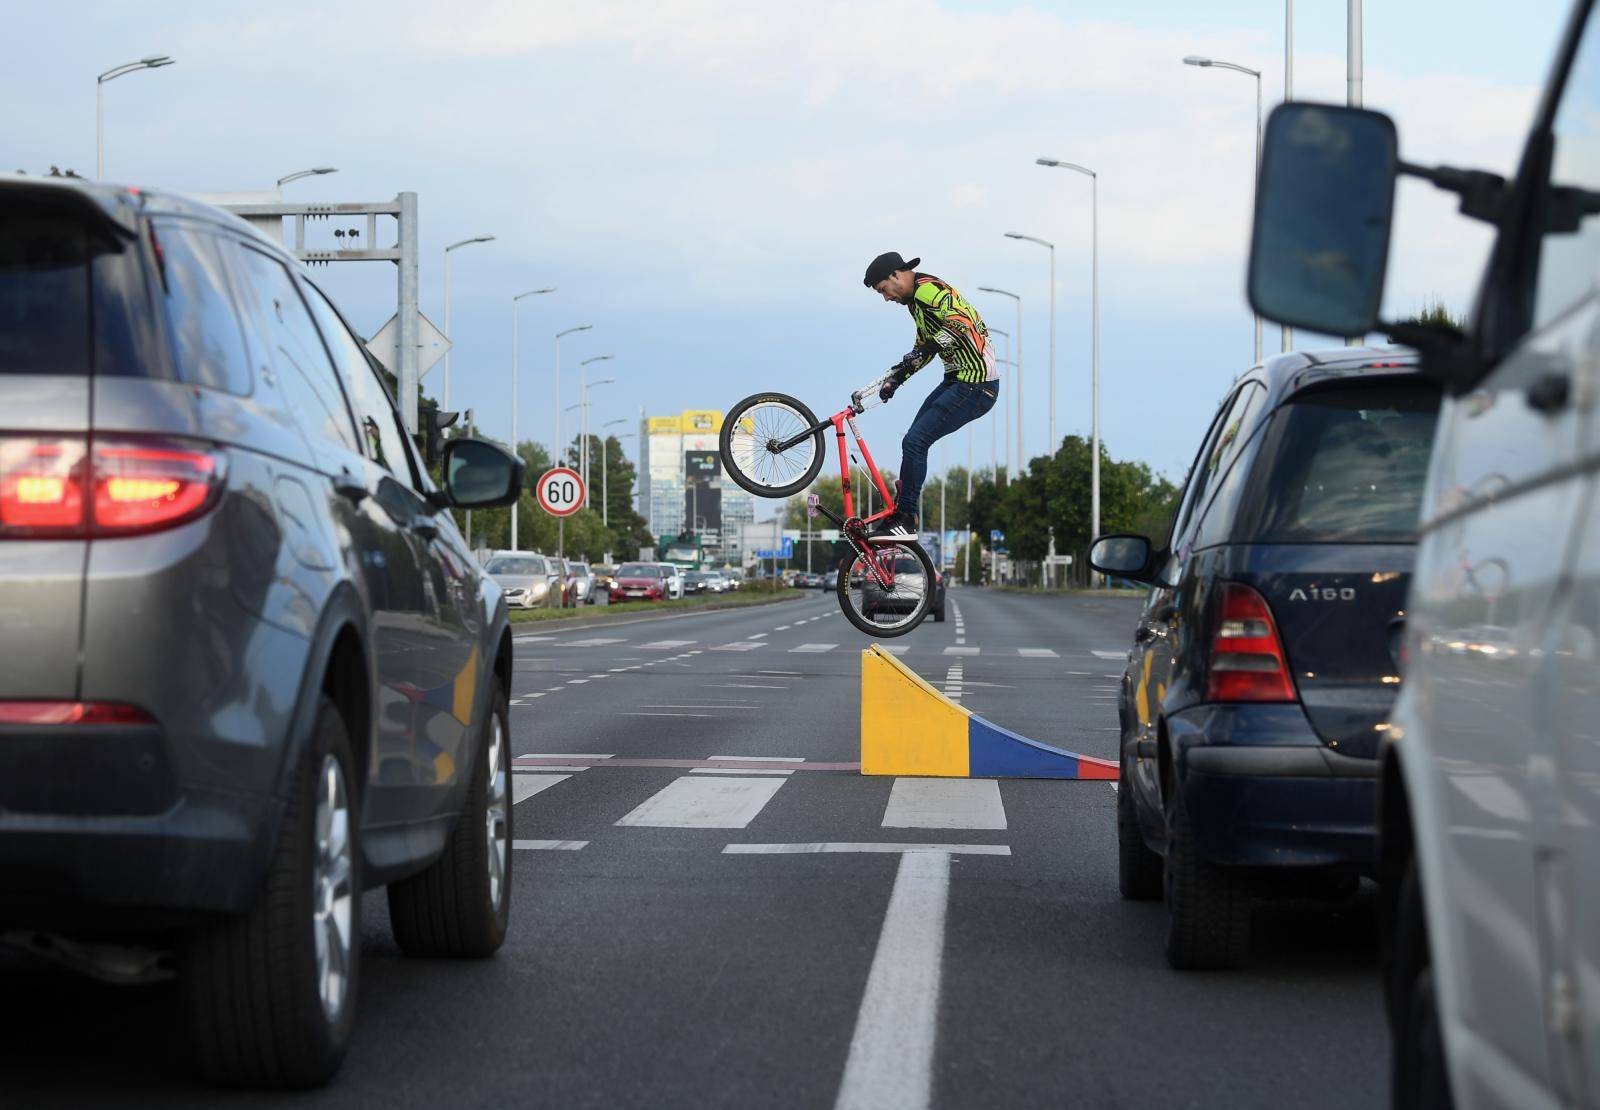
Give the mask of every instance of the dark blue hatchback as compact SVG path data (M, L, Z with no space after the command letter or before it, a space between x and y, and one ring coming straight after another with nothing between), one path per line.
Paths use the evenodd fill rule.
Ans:
M1121 687L1121 783L1118 808L1121 892L1128 899L1165 898L1170 913L1166 955L1175 968L1231 966L1247 957L1252 897L1346 885L1372 867L1377 752L1400 681L1396 654L1414 551L1414 536L1441 392L1417 372L1410 352L1364 348L1284 354L1247 373L1230 389L1203 440L1164 543L1137 536L1101 537L1090 556L1095 569L1151 584Z

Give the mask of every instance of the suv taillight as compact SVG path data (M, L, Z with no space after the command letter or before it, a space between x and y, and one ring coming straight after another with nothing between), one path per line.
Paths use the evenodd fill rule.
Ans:
M1285 653L1270 610L1264 598L1254 589L1238 583L1223 583L1211 649L1206 700L1225 702L1291 702L1296 700Z
M169 527L198 516L214 504L223 484L225 457L218 451L177 441L110 438L81 439L33 437L0 437L0 537L63 538L124 535Z

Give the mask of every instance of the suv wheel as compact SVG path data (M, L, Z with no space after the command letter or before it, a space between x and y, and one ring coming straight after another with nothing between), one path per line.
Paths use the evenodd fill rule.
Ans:
M1409 861L1401 883L1397 905L1390 975L1391 1105L1433 1110L1448 1110L1453 1104L1450 1092L1419 881L1414 858Z
M512 812L510 788L511 765L507 693L497 677L491 695L491 711L484 729L484 748L479 754L458 820L441 857L424 871L390 885L387 892L393 935L406 955L428 957L488 957L502 945L508 928L512 871Z
M1163 874L1164 893L1169 917L1166 952L1169 964L1176 969L1207 969L1235 967L1248 957L1251 901L1248 889L1238 877L1200 857L1180 784L1174 782L1169 789L1167 843Z
M1163 896L1163 859L1147 846L1139 827L1136 804L1133 794L1135 787L1124 758L1117 788L1117 818L1119 887L1122 899L1133 901L1155 901Z
M209 1078L220 1083L269 1087L309 1087L323 1084L337 1071L349 1043L355 1012L361 947L359 819L347 730L335 704L324 696L319 707L315 734L297 768L262 890L248 913L224 918L194 931L183 945L182 989L197 1067Z

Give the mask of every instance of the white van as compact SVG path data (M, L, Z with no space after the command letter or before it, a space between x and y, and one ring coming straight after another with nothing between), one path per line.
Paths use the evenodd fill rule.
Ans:
M1385 733L1379 805L1379 871L1383 878L1394 1106L1518 1107L1600 1106L1600 18L1593 0L1576 2L1516 178L1401 164L1393 124L1377 114L1319 105L1289 104L1275 112L1264 144L1250 282L1252 303L1265 317L1331 335L1380 330L1419 349L1424 370L1446 386L1425 496L1403 639L1396 635L1399 697ZM1461 210L1496 226L1496 242L1465 334L1439 325L1378 323L1395 173L1418 175L1461 195Z

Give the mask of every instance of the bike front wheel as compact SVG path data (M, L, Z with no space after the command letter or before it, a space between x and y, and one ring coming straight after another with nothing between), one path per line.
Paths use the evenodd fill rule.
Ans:
M920 624L929 611L935 590L935 572L930 557L918 543L897 541L869 542L873 566L859 553L847 557L840 562L836 592L842 611L852 624L866 634L877 637L893 637L907 634Z
M738 402L726 416L719 436L720 455L725 472L742 488L760 497L785 498L808 488L820 471L824 458L824 438L820 428L789 448L780 446L814 427L818 420L803 402L782 393L771 392L754 395Z

